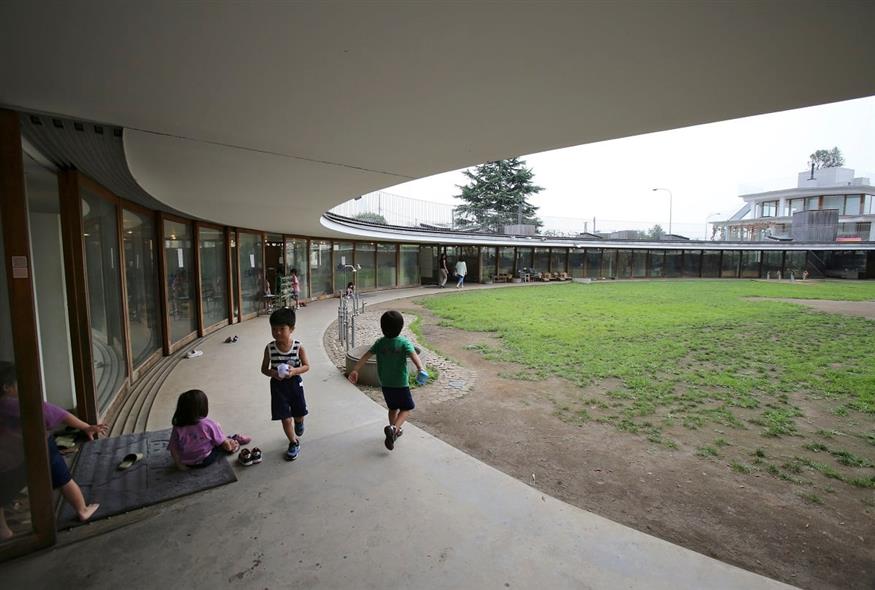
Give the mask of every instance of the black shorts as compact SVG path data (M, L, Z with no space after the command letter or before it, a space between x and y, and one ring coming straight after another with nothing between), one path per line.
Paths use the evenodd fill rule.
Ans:
M381 387L387 407L391 410L402 410L406 411L413 410L415 406L409 387Z
M48 442L49 456L52 484L53 488L57 489L67 484L72 478L67 465L58 448L52 436L48 436Z
M301 377L296 375L290 379L278 380L274 379L270 379L272 420L279 420L306 416L308 413L304 396Z

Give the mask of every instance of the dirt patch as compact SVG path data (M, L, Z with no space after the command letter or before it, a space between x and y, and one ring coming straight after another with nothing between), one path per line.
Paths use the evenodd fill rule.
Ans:
M786 298L745 298L751 300L767 300L787 302L806 306L818 311L845 315L862 317L871 320L875 320L875 301L847 301L817 300Z
M704 426L701 430L671 429L665 435L683 442L675 448L591 419L599 413L598 401L621 384L607 381L582 389L560 378L537 381L520 380L521 366L485 359L482 351L502 344L493 335L467 332L441 326L437 318L411 300L398 300L372 309L393 309L420 316L426 346L477 374L476 385L466 396L448 401L430 398L429 386L417 392L417 408L411 421L447 442L534 487L567 502L626 525L718 559L803 588L868 589L875 587L875 555L871 549L875 528L875 489L849 489L845 482L836 482L821 505L812 500L811 485L800 476L795 484L766 473L760 467L747 472L733 470L729 456L745 457L747 463L781 463L801 453L802 437L781 437L787 448L772 452L764 459L756 455L763 433L754 426ZM800 428L810 432L827 429L842 438L841 447L869 452L872 443L842 434L826 407L798 395L804 414ZM726 437L732 448L719 449L719 456L701 457L695 449ZM831 486L818 480L818 493ZM845 301L847 310L858 306ZM568 418L580 414L579 422Z

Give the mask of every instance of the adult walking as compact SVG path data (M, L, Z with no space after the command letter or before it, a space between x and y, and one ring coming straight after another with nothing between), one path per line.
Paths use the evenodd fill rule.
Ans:
M456 262L455 269L455 273L458 280L457 284L457 288L461 288L463 285L465 277L467 273L467 268L465 260L461 258Z
M447 256L445 252L440 255L439 262L439 287L444 288L448 279L449 272L448 265Z

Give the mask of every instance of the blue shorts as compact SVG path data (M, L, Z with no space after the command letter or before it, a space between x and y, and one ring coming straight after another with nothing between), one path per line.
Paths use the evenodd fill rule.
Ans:
M274 379L270 379L272 420L279 420L306 416L308 413L305 400L301 377L297 375L290 379L278 380Z
M53 437L49 435L48 440L49 459L52 483L53 488L57 489L67 484L72 478L64 458L62 457Z
M402 410L406 411L413 410L415 406L409 387L381 387L387 407L391 410Z

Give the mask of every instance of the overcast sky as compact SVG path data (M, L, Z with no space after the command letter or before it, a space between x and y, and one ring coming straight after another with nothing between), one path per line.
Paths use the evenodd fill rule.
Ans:
M796 174L807 169L808 156L817 149L840 148L845 158L845 166L856 170L856 176L867 176L875 180L875 97L854 100L584 145L523 156L543 191L531 199L542 216L588 219L590 226L595 216L597 229L637 229L658 223L668 229L669 197L665 191L653 192L652 187L665 187L672 191L674 233L702 238L706 221L730 216L742 206L740 194L796 187ZM383 189L394 194L438 202L459 204L452 196L460 192L456 186L467 182L459 170Z

